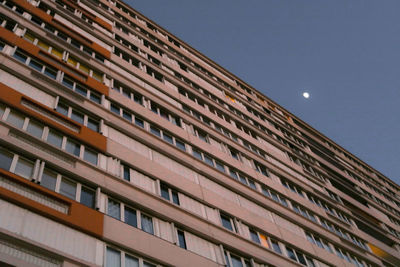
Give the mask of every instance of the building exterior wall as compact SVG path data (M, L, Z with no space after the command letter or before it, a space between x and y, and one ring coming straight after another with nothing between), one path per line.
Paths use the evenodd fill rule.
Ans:
M0 264L15 266L250 266L400 266L400 187L280 106L121 1L91 0L2 0L0 8Z

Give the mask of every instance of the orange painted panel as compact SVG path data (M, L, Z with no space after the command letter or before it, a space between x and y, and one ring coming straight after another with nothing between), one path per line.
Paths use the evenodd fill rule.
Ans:
M49 218L96 237L102 237L103 235L104 215L101 213L85 206L77 202L23 178L0 168L0 174L4 177L20 184L28 188L46 196L61 202L69 206L69 213L65 214L51 208L40 203L4 188L0 186L0 198L4 199L17 205L32 211L45 217Z
M95 148L101 152L105 153L107 146L107 138L99 133L79 124L67 117L40 103L24 95L2 83L0 83L0 90L3 94L0 94L0 101L28 115L38 119L42 121L48 125L59 130L64 133L75 138L92 147ZM69 123L75 125L79 129L78 133L73 131L41 114L26 107L21 104L22 98L33 104L45 110L55 116Z

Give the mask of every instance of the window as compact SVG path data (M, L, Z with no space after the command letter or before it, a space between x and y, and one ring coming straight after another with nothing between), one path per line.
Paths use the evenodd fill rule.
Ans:
M180 204L179 200L179 196L177 192L174 190L168 187L166 184L162 183L161 182L160 187L161 197L169 201L171 201L175 204L178 205Z
M84 115L74 110L72 110L71 115L71 119L81 124L84 124Z
M70 181L63 178L61 182L60 189L60 194L64 195L65 196L74 200L75 200L76 192L76 183Z
M183 151L187 151L186 150L185 144L181 141L175 139L176 146L181 150Z
M19 158L14 172L19 175L25 178L29 179L32 177L34 166L33 162L27 160L22 158Z
M234 231L234 224L233 219L226 215L222 214L220 216L221 218L222 226L227 229L231 231Z
M161 137L161 133L159 129L153 126L150 126L150 132L155 135L159 137Z
M66 145L65 149L68 153L72 154L78 157L80 156L80 145L73 141L69 140L68 139Z
M177 230L178 240L178 244L181 248L186 249L186 244L184 232L180 230Z
M143 120L136 117L135 118L135 125L140 126L138 127L144 128L144 121Z
M62 135L61 135L54 131L50 129L48 134L47 141L49 143L59 148L61 148L62 143L62 139L63 139Z
M148 233L153 234L154 234L154 232L152 218L146 215L142 214L141 215L141 222L142 230Z
M273 240L271 240L272 247L274 251L280 254L282 254L282 252L278 242Z
M107 247L106 258L106 267L121 267L121 257L120 252L116 250L109 247Z
M89 149L85 148L84 156L84 160L91 163L95 165L97 165L98 154L93 151Z
M250 229L250 236L252 241L257 243L260 244L260 239L256 231Z
M7 121L8 122L14 126L18 128L22 128L24 123L25 118L22 114L12 111L8 114Z
M36 121L32 120L30 120L27 128L27 132L28 132L37 138L41 139L42 138L44 126Z
M125 267L139 267L139 260L137 258L130 256L126 254L125 255Z
M95 192L87 188L82 186L81 189L80 203L81 203L86 206L90 208L94 208L95 202Z
M168 187L166 185L162 184L161 185L161 195L164 199L169 200L170 200Z
M171 144L173 144L173 138L167 134L165 133L163 133L163 139L167 142Z
M44 171L42 176L40 184L46 188L51 189L49 190L55 191L56 187L57 179L57 175L54 173L48 171Z
M123 166L123 176L124 180L129 181L130 181L130 168L127 166Z
M5 150L0 148L0 168L4 169L8 171L10 170L10 168L13 158L13 154L12 154Z
M136 210L130 208L126 206L125 207L124 211L125 223L126 223L134 227L137 227L137 217Z
M179 196L177 192L175 191L170 192L172 193L172 200L174 204L179 205L180 205L179 198Z
M113 200L109 198L108 200L108 204L107 215L108 215L116 219L120 220L120 203Z

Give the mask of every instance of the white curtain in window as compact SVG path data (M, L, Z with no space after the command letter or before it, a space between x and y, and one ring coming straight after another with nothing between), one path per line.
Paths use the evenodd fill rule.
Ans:
M143 215L142 213L141 224L142 230L148 233L153 234L154 234L154 232L152 218L146 215Z
M111 248L107 247L106 262L106 267L120 267L121 265L121 261L120 252Z
M173 242L173 237L171 224L170 223L159 219L154 219L158 221L159 229L159 233L161 238L166 240L170 242Z

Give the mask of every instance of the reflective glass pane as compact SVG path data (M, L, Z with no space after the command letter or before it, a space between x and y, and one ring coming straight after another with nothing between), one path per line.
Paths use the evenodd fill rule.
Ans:
M68 139L66 145L65 149L67 152L78 157L79 157L80 153L80 145L77 143L73 141L69 140Z
M94 191L89 189L85 187L82 187L81 191L80 202L81 203L90 208L94 208L95 202L95 193Z
M107 247L106 262L106 267L121 267L121 259L120 252L109 247Z
M139 261L138 259L128 255L125 255L125 267L139 267Z
M8 116L6 121L18 128L22 128L24 123L25 118L26 117L21 114L14 111L11 111Z
M10 168L13 158L13 154L5 150L1 149L0 150L0 168L4 169L8 171Z
M34 167L34 163L30 161L26 160L22 158L19 158L15 169L15 174L17 174L25 178L30 179L32 176Z
M28 132L34 136L38 138L41 138L43 133L43 130L44 126L36 121L30 120L27 128L27 132Z
M76 192L76 183L67 180L63 178L61 182L60 189L60 194L64 195L65 196L74 200L75 200Z
M61 148L62 142L62 135L61 135L56 132L52 130L50 130L47 138L47 142L59 148Z
M44 171L42 176L40 184L45 187L53 191L55 190L56 186L57 179L57 175L54 173L48 171Z
M97 165L98 154L93 151L89 150L90 149L85 148L84 156L84 160L89 162L95 165Z
M125 223L126 223L134 227L137 227L137 215L135 210L130 208L126 206L125 207L125 213L124 211L125 219Z

